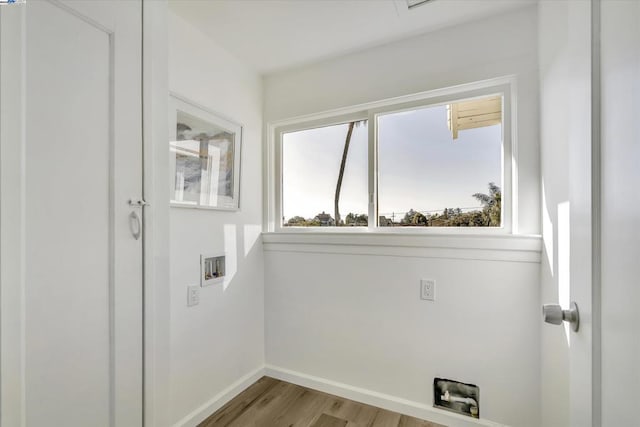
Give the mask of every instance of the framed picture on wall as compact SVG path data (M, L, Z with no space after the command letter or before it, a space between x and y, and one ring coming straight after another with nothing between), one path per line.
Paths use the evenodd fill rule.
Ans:
M170 118L170 172L172 177L170 206L227 210L239 210L240 169L242 129L240 125L218 115L176 94L171 94L169 102Z

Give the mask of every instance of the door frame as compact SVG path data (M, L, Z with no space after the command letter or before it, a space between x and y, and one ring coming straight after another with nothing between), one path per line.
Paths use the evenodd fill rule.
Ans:
M143 195L148 204L144 211L143 255L144 263L144 356L144 423L145 427L170 425L170 401L169 391L170 369L170 298L169 243L169 191L168 108L169 87L168 80L168 0L142 0L143 32L142 64L143 152Z
M572 101L578 108L567 113L569 123L569 160L570 242L570 298L578 304L580 312L580 329L576 332L571 332L569 351L569 423L571 427L601 426L601 394L601 182L600 165L601 161L600 106L600 28L601 0L590 0L586 2L568 1L569 53L573 60L569 69L572 81L568 82Z
M24 4L0 7L0 238L1 242L0 249L0 425L22 427L26 424L25 393L25 312L24 308L25 278L25 119L25 79L23 71L26 60L26 43L25 39L26 13Z
M601 297L602 278L601 265L602 245L601 230L602 214L601 155L602 151L601 114L601 0L591 0L591 146L591 171L590 175L591 189L591 312L591 338L592 342L591 365L591 422L594 427L602 425L602 348Z

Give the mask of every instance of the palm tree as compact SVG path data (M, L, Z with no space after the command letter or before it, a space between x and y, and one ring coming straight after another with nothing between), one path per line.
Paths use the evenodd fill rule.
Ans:
M345 169L348 152L354 128L359 126L365 122L365 119L360 121L353 121L349 123L348 129L345 141L343 152L335 194L334 201L334 217L336 226L340 226L339 200L342 183Z
M486 226L500 226L501 216L501 189L495 183L491 182L488 184L489 190L489 194L480 193L476 193L472 196L482 203L483 207L483 211L486 215Z

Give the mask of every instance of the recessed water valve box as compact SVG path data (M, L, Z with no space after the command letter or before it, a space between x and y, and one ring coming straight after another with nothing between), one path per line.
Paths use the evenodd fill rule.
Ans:
M207 286L222 282L224 279L226 272L226 258L224 255L210 256L201 255L201 286Z

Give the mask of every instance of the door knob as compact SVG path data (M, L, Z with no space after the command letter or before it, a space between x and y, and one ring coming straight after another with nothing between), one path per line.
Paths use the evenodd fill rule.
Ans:
M579 328L579 311L576 303L572 302L569 310L563 310L560 305L554 304L545 304L542 308L543 318L546 323L560 325L564 321L569 322L574 332L577 332Z

